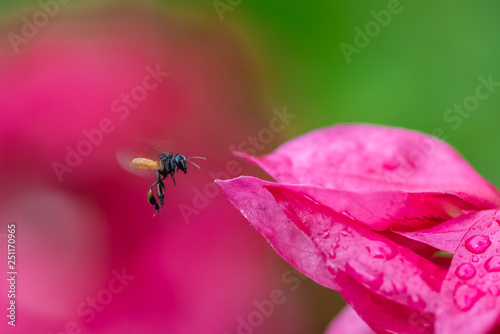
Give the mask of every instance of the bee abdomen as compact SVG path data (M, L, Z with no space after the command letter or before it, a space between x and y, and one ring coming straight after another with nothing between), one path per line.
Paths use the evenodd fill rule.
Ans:
M154 170L161 169L158 161L153 160L145 158L134 158L131 162L130 166L133 168L140 169L152 169Z

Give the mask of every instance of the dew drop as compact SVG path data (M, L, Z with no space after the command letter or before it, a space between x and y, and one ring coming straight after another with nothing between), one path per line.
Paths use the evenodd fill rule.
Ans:
M487 299L486 308L489 310L494 309L496 304L496 300L493 298L489 298Z
M459 257L463 257L463 253L461 253L460 252Z
M488 291L491 295L496 296L498 296L500 293L500 289L495 285L491 285L488 289Z
M384 277L382 272L377 271L372 268L364 266L362 263L354 263L350 264L348 262L345 266L345 270L347 274L348 274L356 280L366 286L373 290L378 290L382 285L384 281Z
M419 296L410 294L407 298L407 305L413 309L422 310L427 306L426 302Z
M332 265L327 265L327 270L331 273L333 277L336 277L338 273L339 269L336 267Z
M465 247L470 251L477 254L482 253L491 245L491 242L488 236L482 235L477 235L471 237L467 239L465 243Z
M464 263L460 265L459 265L456 270L455 272L458 277L464 280L467 280L475 276L476 272L476 270L474 266L472 264L468 263Z
M337 255L337 249L339 248L339 244L337 243L331 244L331 248L329 254L331 259L335 259Z
M381 244L377 243L367 248L370 254L373 258L389 260L393 259L397 254L397 249L388 244Z
M500 257L499 255L495 255L488 259L485 264L485 269L489 272L495 272L500 271Z
M459 309L463 311L467 311L472 308L475 304L485 293L476 288L465 284L458 283L455 288L454 295L454 301L456 305Z
M407 290L406 282L399 282L393 281L391 285L392 285L392 287L391 291L387 291L385 292L389 295L400 294L406 294Z
M479 261L479 257L475 255L471 257L473 263L474 262L478 262Z
M353 236L351 232L347 229L342 230L340 233L339 233L341 237L348 238Z

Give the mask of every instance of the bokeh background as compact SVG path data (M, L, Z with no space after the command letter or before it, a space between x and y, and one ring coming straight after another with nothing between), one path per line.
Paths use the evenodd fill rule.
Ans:
M247 1L20 1L0 2L0 226L3 276L7 277L7 224L16 223L17 270L16 327L9 326L2 314L1 333L322 333L343 303L340 295L296 274L211 184L214 178L248 174L266 177L259 170L231 156L230 146L249 148L252 135L258 155L269 153L284 141L316 128L344 122L364 122L397 126L438 134L460 151L485 178L500 187L499 157L500 125L500 60L498 5L495 1L371 1L359 2ZM151 147L209 158L199 171L191 167L187 175L178 175L175 189L169 180L165 208L154 218L145 196L155 174L131 172L126 166L130 158L140 155L155 157ZM102 121L108 130L86 156L59 179L54 171L54 162L66 163L67 148L76 149L86 138L82 131L98 128ZM258 137L284 109L295 117L269 137ZM158 87L140 91L146 77L159 68ZM122 95L146 91L142 100L127 108ZM0 298L5 315L8 301L6 279L0 281ZM30 32L26 22L33 22L35 16L39 26ZM486 91L480 78L494 82ZM454 106L466 103L468 108L458 113ZM280 303L267 302L281 292ZM478 91L489 96L474 99Z

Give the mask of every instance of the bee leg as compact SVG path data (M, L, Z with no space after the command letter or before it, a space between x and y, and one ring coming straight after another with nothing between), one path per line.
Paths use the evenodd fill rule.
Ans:
M157 188L157 192L158 198L160 202L160 207L161 209L164 205L164 192L165 186L163 182L164 178L165 179L160 173L158 169L157 172L157 181L158 185Z
M154 213L153 218L159 211L159 205L157 203L152 191L152 188L150 188L150 190L148 192L148 201L150 204L155 206L155 211L156 209L155 215Z
M160 207L162 208L164 205L164 191L165 187L163 182L162 180L159 184L158 182L157 192L158 198L160 202Z
M176 184L174 174L174 172L173 172L170 174L171 176L175 187Z
M153 183L148 192L148 202L155 207L156 213L152 216L155 216L159 211L162 206L163 208L164 200L164 187L162 175L160 174L158 170L157 171L157 181ZM158 198L160 201L160 205L158 204L152 190L156 184L157 186Z

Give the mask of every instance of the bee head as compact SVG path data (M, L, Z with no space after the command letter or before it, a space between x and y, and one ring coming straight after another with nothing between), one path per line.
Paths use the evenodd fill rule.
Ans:
M185 156L181 154L176 154L173 159L174 159L174 162L178 170L180 170L184 172L185 173L187 173L187 160Z

